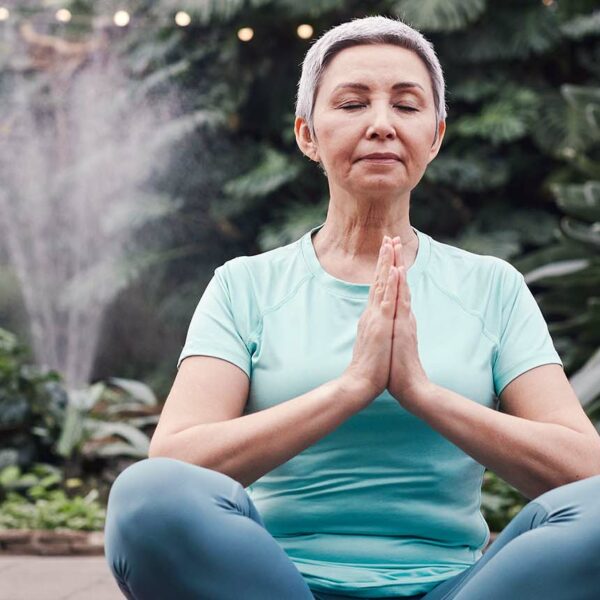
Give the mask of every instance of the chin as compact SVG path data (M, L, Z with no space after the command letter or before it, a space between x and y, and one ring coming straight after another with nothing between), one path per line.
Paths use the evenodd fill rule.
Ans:
M403 181L399 181L398 178L375 176L366 178L362 178L361 181L354 185L353 188L359 191L363 194L375 191L382 192L396 193L401 194L406 188Z

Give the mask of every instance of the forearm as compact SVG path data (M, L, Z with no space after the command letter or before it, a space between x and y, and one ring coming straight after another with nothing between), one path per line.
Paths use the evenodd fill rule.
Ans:
M354 414L367 406L371 399L360 389L341 376L332 380L302 395L267 409L226 421L200 424L167 437L158 449L153 452L152 456L167 456L209 468L223 473L238 481L246 487L267 473L295 456L325 436Z
M406 409L426 421L429 425L480 463L494 472L531 500L549 490L569 482L598 474L598 459L591 455L589 440L582 434L561 425L534 421L499 412L471 400L446 388L431 383L420 391L406 404Z

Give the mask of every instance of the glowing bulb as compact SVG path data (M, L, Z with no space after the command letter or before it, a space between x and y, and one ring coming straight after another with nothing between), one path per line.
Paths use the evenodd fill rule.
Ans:
M114 22L116 25L121 27L125 26L129 23L130 19L130 17L127 11L120 10L115 13L113 18Z
M254 34L254 33L253 29L249 27L244 27L246 28L242 28L237 32L238 38L242 41L248 41L253 38Z
M70 21L72 17L71 12L67 9L59 9L55 14L56 21L57 20L61 22L66 23Z
M191 18L189 14L184 11L180 11L176 13L175 17L175 21L177 25L182 26L184 27L189 25L191 21Z
M300 38L305 39L312 37L314 31L312 26L308 24L302 24L298 26L297 30L297 34Z
M546 6L552 6L554 4L554 0L542 0L543 4Z
M10 13L8 9L4 7L0 7L0 21L3 21L8 19L10 15Z

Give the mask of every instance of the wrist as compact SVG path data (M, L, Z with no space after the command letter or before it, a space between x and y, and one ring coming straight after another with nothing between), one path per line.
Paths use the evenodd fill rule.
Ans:
M378 395L367 382L364 382L344 373L337 379L337 383L340 389L341 394L350 402L355 402L361 406L365 406L371 403L374 398Z
M406 387L400 395L392 394L401 405L408 410L416 414L419 408L424 406L430 399L434 397L437 386L436 384L427 379Z

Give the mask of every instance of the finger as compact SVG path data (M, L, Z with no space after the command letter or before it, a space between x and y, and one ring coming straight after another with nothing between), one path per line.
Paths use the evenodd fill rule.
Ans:
M403 253L403 249L401 241L399 237L394 237L394 254L395 262L396 266L404 265Z
M380 272L380 281L387 286L388 282L388 278L390 269L394 261L393 258L393 246L389 237L384 244L385 250L381 265Z
M380 272L382 263L386 250L386 239L385 241L386 236L384 236L380 250L376 267L375 274L375 279L374 283L371 287L369 293L369 301L374 300L375 292L379 283L380 277Z
M385 243L382 248L383 254L381 258L381 264L379 269L375 286L374 298L376 302L381 302L383 298L388 282L389 271L391 266L393 249L389 243Z
M401 300L405 304L410 305L410 292L409 287L407 281L407 274L404 265L398 268L398 289L397 300Z
M394 312L393 309L395 305L396 301L396 297L398 292L397 279L398 275L397 270L395 266L391 266L389 270L388 281L382 302L385 308L390 307L392 308L392 316Z
M391 240L388 236L384 236L380 250L376 267L375 278L376 283L385 282L387 277L387 273L385 271L385 267L386 263L391 264L391 261L388 254L393 253L393 248Z

